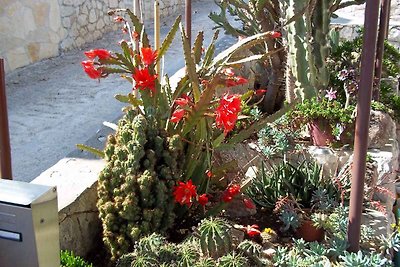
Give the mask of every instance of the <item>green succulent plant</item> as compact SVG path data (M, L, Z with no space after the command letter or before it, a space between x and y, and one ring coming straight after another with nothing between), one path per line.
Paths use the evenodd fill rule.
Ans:
M218 267L248 267L250 266L247 259L240 254L239 253L231 252L230 253L219 258L217 264Z
M231 229L230 225L223 219L210 217L202 220L199 225L197 229L199 236L201 249L204 254L215 259L216 259L232 251L232 238L230 229Z
M78 256L74 255L73 251L70 251L62 250L60 256L60 267L92 267L93 265L85 261L85 260Z
M237 248L239 252L240 252L247 257L250 261L251 266L264 266L265 262L265 261L262 257L262 246L255 242L250 240L244 240L239 244Z

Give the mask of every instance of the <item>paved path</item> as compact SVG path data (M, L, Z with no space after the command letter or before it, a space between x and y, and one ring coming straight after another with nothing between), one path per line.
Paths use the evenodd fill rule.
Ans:
M112 121L121 115L122 104L115 100L113 96L118 93L127 93L131 90L129 83L116 76L105 79L99 82L89 79L83 71L80 62L85 59L83 51L94 48L104 48L114 51L118 51L117 42L124 37L120 32L112 32L81 50L75 50L68 52L61 56L43 61L17 70L7 75L6 80L13 165L13 175L15 180L30 181L57 162L70 152L74 150L77 143L83 143L95 134L101 127L103 121ZM204 29L207 43L211 38L214 24L208 17L209 13L218 9L214 4L198 1L193 4L193 35L199 31ZM181 49L179 35L166 57L165 71L171 75L183 66L183 56ZM161 31L163 37L167 33L175 18L166 18ZM219 51L229 43L234 42L233 38L222 35L219 43ZM147 23L149 35L152 36L151 23Z

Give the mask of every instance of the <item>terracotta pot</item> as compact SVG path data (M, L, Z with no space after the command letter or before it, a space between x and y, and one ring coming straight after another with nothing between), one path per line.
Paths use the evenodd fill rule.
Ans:
M308 126L310 135L313 145L318 146L327 146L333 142L334 141L334 137L332 133L332 128L327 120L323 119L315 119L315 120L309 123Z
M296 238L303 238L305 241L310 242L316 241L321 242L324 238L325 233L323 229L318 228L314 226L312 221L310 220L304 220L299 228L296 230L295 235Z

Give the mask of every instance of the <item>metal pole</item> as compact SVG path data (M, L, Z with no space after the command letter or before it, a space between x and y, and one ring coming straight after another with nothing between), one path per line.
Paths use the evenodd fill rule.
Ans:
M382 0L381 4L380 13L379 26L377 46L376 54L375 73L375 78L374 82L375 86L373 94L373 99L378 101L380 97L380 84L382 72L383 57L384 51L384 42L387 37L389 21L390 17L390 0Z
M192 26L192 13L191 0L186 0L185 3L185 18L186 34L190 44L191 44L191 40Z
M354 252L359 250L360 233L364 188L364 184L366 169L366 161L368 141L368 133L370 117L371 103L374 72L374 64L377 39L377 28L379 8L380 1L366 1L364 28L363 46L361 64L361 74L359 86L357 110L357 115L355 132L354 151L354 157L352 171L352 178L350 198L349 217L348 233L349 251Z
M12 180L12 172L11 151L9 135L8 117L6 96L5 83L5 79L4 60L0 58L0 178L4 179L8 179Z

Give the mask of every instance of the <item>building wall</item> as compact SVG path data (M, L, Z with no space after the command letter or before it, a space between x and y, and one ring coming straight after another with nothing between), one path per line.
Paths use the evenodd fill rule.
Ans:
M112 22L112 17L107 14L108 10L116 8L133 8L133 0L12 0L0 0L0 57L5 58L5 68L7 72L34 62L59 55L61 52L80 47L102 37L104 33L117 29L118 25ZM183 11L184 0L160 0L160 15L167 16ZM153 19L153 0L141 0L143 5L143 16L145 20Z

